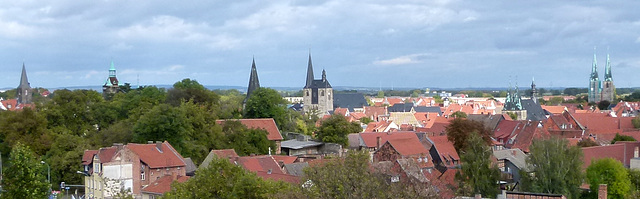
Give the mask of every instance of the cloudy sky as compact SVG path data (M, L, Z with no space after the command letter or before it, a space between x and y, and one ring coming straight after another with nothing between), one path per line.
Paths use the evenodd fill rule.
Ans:
M101 85L105 82L111 60L115 63L120 81L144 85L171 84L185 78L192 78L205 85L247 86L252 56L256 59L261 85L269 87L304 87L309 50L312 55L316 78L324 68L333 86L402 87L507 87L510 78L521 85L529 85L534 76L538 87L587 87L594 50L598 57L598 68L602 78L607 52L610 53L614 81L617 87L639 86L640 56L640 1L494 1L422 0L390 1L382 0L238 1L203 0L199 1L125 0L91 1L65 0L40 1L32 0L16 1L0 0L0 88L18 86L21 66L25 62L31 86L51 88L55 87Z

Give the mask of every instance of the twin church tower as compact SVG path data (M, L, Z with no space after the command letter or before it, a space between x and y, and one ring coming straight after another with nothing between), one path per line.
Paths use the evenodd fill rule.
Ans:
M594 51L594 55L592 64L592 68L590 77L590 81L588 91L588 102L593 103L597 103L601 101L605 101L613 102L615 99L615 88L612 77L610 60L609 58L609 54L607 54L607 58L605 68L605 72L603 81L600 80L598 75L596 55Z

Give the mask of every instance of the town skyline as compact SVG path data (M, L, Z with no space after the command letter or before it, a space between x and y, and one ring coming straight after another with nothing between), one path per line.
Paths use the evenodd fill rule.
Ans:
M316 75L325 68L329 81L336 86L383 88L506 88L510 81L526 88L534 77L539 88L562 87L588 88L593 53L598 57L598 73L603 74L607 53L611 56L612 74L617 88L638 87L634 77L640 67L640 33L640 15L634 10L640 3L632 1L610 2L471 2L451 1L386 3L373 1L361 2L326 1L309 3L297 2L269 2L251 1L226 3L214 2L197 2L187 5L170 2L146 2L124 3L116 1L87 3L54 1L47 3L25 2L8 2L6 7L0 8L0 24L7 28L0 31L1 68L0 89L18 86L21 66L25 63L32 87L57 88L102 85L107 77L110 63L114 61L120 82L138 85L169 85L186 78L194 79L204 85L246 87L253 57L263 87L304 87L307 57L311 52Z

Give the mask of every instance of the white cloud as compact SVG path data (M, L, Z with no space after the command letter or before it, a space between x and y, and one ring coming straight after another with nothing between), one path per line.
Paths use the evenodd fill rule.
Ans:
M382 60L378 60L373 62L374 65L400 65L409 64L420 63L422 62L421 58L423 58L427 56L431 56L431 54L421 53L423 54L414 54L402 56L390 59Z
M33 36L36 32L38 32L37 28L22 24L15 21L4 21L0 19L0 31L0 35L3 35L10 38L22 38L29 37Z

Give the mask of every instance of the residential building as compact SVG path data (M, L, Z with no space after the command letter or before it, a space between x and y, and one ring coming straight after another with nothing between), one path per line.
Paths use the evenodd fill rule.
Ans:
M186 175L186 164L183 157L167 142L158 142L154 143L150 142L147 144L114 144L114 146L85 151L82 161L84 167L85 181L85 193L88 198L110 198L115 195L124 192L132 195L137 198L152 198L170 190L170 187L157 187L155 184L166 181L184 181L189 178Z

